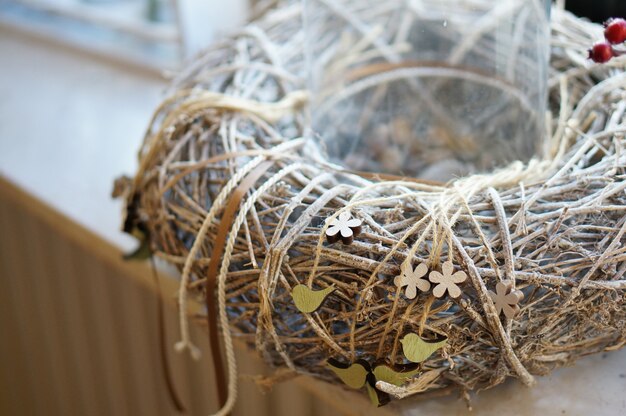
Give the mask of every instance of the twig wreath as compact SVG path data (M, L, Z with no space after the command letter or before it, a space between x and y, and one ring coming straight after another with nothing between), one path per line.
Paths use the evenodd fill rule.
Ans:
M399 398L426 392L483 389L497 385L510 375L531 386L535 378L588 354L619 349L626 343L626 139L626 90L625 57L617 57L602 66L587 60L587 49L602 33L602 28L560 10L553 10L549 140L543 154L526 164L517 162L495 172L461 178L440 186L405 178L362 177L327 161L314 142L301 137L307 121L298 4L286 1L238 34L201 55L174 80L169 97L156 111L139 154L140 166L134 179L126 183L127 216L125 229L144 233L155 255L180 267L181 350L197 352L189 336L185 305L189 295L207 303L207 321L212 339L225 346L228 390L220 415L230 412L237 396L237 368L231 340L235 335L255 347L269 365L283 369L275 379L306 373L339 385L365 386L379 404L388 396Z

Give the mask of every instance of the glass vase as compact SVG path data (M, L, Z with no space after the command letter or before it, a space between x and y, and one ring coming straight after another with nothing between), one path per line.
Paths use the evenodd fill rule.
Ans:
M309 133L317 139L332 161L339 162L351 169L441 180L495 168L515 160L527 161L539 151L544 138L549 50L549 23L550 1L541 0L303 0L303 17L305 29L305 53L308 87L311 92L311 121Z

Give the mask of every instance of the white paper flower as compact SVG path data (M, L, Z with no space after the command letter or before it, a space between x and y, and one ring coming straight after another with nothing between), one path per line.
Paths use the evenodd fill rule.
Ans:
M344 244L351 244L354 238L360 234L362 221L356 218L351 218L352 216L349 211L345 211L335 218L329 218L325 221L330 225L326 231L327 240L331 244L341 239Z
M513 289L512 282L498 282L496 286L496 292L489 290L488 293L494 303L498 315L503 312L507 318L512 319L520 310L518 304L524 297L523 293L519 290Z
M428 280L423 278L428 272L428 268L426 264L422 263L418 264L414 270L411 267L409 263L403 263L401 267L401 274L395 277L394 283L399 289L406 286L405 295L408 299L414 299L417 295L417 288L423 292L427 292L430 288L431 284Z
M461 294L461 290L457 284L464 282L467 278L466 272L460 271L454 272L454 267L451 261L446 261L442 267L442 273L435 271L431 271L429 275L429 280L433 283L438 283L433 290L433 295L438 298L443 297L447 291L450 297L455 298L459 297Z

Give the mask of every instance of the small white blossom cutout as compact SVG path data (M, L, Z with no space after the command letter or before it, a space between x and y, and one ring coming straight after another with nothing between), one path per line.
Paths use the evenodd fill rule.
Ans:
M417 288L423 292L427 292L430 288L431 284L428 280L423 278L428 272L428 268L426 264L422 263L418 264L414 270L411 267L409 263L406 262L401 265L401 274L394 278L394 284L400 289L406 286L405 293L406 298L413 299L417 296Z
M349 211L344 211L336 218L329 218L325 220L329 224L329 228L326 231L326 236L329 243L332 244L340 240L345 244L351 244L354 238L360 234L362 221L356 218L351 218L352 216Z
M454 267L452 261L446 261L442 267L442 273L435 271L430 271L429 278L430 282L437 284L433 290L433 295L438 298L444 297L446 290L451 298L458 298L461 294L461 290L457 284L464 282L467 278L466 272L460 271L454 272Z
M507 282L498 282L496 286L496 292L489 290L488 293L494 303L498 316L502 313L509 319L513 319L514 317L520 310L518 303L523 299L524 295L520 290L513 289L513 284L509 281Z

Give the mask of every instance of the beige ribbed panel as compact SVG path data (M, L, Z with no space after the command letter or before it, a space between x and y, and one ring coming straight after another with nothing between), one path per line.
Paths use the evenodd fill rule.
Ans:
M150 269L147 264L124 262L115 248L0 178L0 415L37 415L167 416L176 414L168 395L161 367L158 338L157 301ZM300 376L296 381L277 385L271 393L263 396L253 382L242 380L235 415L271 416L296 415L376 414L360 396ZM194 362L185 355L174 353L172 347L177 338L178 324L173 298L177 283L172 279L161 276L166 312L167 347L175 386L188 409L188 415L206 415L215 410L216 394L212 379L206 331L198 326L192 328L193 339L205 353L202 361ZM244 348L238 348L240 374L255 375L268 372L257 356Z

